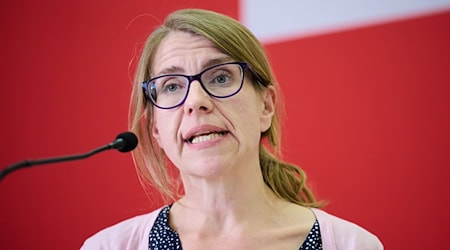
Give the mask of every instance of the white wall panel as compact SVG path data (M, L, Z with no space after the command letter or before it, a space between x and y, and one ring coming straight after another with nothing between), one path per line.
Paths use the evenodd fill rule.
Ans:
M269 0L241 0L241 10L240 17L242 22L248 27L264 42L272 42L297 37L308 36L333 31L351 28L406 18L413 16L448 10L450 9L450 0L372 0L368 1L352 0L328 0L316 1L294 0L283 0L279 1Z

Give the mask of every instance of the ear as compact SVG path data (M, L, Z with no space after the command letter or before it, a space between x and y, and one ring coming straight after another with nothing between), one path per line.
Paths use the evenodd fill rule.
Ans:
M270 85L263 91L261 95L262 99L262 107L260 119L261 127L261 132L263 132L267 131L270 127L272 123L272 119L274 115L275 111L276 92L273 86Z
M154 139L158 142L159 147L163 148L162 147L161 144L159 131L157 127L157 125L155 121L153 121L153 125L151 129L152 135Z

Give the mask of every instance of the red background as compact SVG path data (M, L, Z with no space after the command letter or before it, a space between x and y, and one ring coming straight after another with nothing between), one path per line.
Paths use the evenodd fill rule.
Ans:
M307 171L310 183L319 197L331 201L326 210L361 225L378 235L388 249L428 249L443 248L449 228L450 220L447 194L450 162L449 68L450 48L450 12L444 12L406 20L267 45L267 49L286 99L286 117L283 137L285 158L300 165ZM223 1L219 4L209 1L161 1L157 4L146 1L9 1L0 3L1 64L0 115L2 119L0 168L22 160L85 152L112 141L117 133L127 130L127 112L133 68L132 59L148 34L170 11L182 7L200 7L219 11L237 18L239 14L238 1ZM129 154L106 152L83 161L43 166L17 171L0 182L0 245L2 249L77 249L87 237L102 228L124 219L150 210L162 204L156 193L148 199L140 187Z

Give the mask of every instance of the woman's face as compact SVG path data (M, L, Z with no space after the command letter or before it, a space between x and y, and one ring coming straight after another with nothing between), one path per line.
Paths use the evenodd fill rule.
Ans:
M152 130L153 135L168 157L181 172L181 174L202 177L211 177L218 176L238 167L253 164L259 168L259 146L261 133L269 128L273 114L273 103L274 93L271 88L261 93L257 93L248 76L249 72L247 70L243 86L239 93L228 98L215 98L208 95L197 80L191 83L189 93L183 105L173 109L162 110L154 107L154 126ZM206 68L221 63L234 61L230 57L218 50L210 41L203 37L184 32L172 32L161 43L155 55L151 70L152 77L163 75L168 72L189 75L197 74Z

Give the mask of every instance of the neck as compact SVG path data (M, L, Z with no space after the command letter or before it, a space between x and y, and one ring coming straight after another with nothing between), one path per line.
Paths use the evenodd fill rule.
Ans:
M281 205L287 203L277 197L273 193L264 182L259 164L253 168L243 167L229 175L222 175L218 178L204 178L188 176L182 176L186 195L173 205L171 212L175 217L178 213L189 219L190 223L189 228L199 232L203 229L211 231L223 232L228 230L235 229L242 226L243 221L247 222L264 223L262 218L269 218ZM173 222L177 231L183 230L183 220L178 217ZM214 229L210 227L214 224Z

